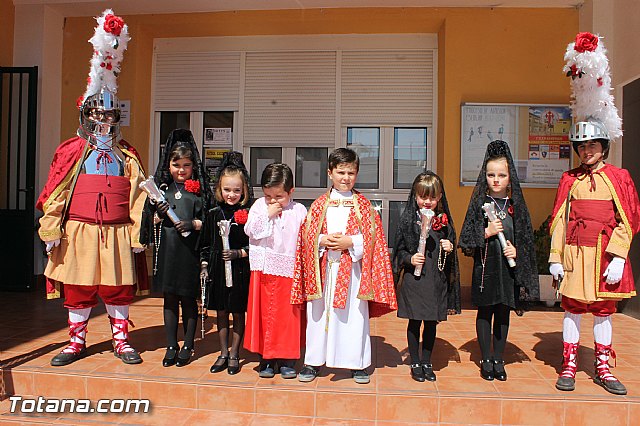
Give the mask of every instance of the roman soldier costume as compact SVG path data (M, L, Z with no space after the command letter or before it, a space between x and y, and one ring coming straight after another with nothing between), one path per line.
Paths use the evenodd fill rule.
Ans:
M51 360L51 366L68 365L86 354L86 334L90 310L96 305L98 294L105 303L112 329L114 354L125 363L134 364L143 362L138 353L128 344L129 306L137 290L146 290L146 265L143 252L145 247L139 243L140 219L146 195L137 186L144 179L142 166L136 151L121 138L119 126L121 111L118 99L116 79L129 38L127 25L109 9L97 19L98 24L90 41L94 49L87 90L79 100L80 122L77 136L62 143L54 155L47 182L35 206L44 212L40 222L39 235L46 245L49 260L45 270L48 298L60 297L62 288L65 299L64 306L69 309L70 344ZM141 254L136 263L135 255Z
M636 292L628 253L633 236L640 230L640 204L635 186L627 170L603 163L608 154L610 141L622 135L621 124L611 93L611 80L605 50L597 35L581 32L568 47L565 56L566 64L564 70L572 79L573 99L571 104L574 123L569 136L576 153L594 140L600 143L602 158L591 162L583 160L581 166L563 173L555 200L550 229L552 239L550 257L550 271L559 284L565 316L563 323L563 367L556 384L557 389L569 391L575 388L580 321L582 313L594 314L595 365L595 382L611 393L625 395L627 388L610 372L609 357L616 358L612 346L612 325L611 316L616 310L617 301L634 296Z

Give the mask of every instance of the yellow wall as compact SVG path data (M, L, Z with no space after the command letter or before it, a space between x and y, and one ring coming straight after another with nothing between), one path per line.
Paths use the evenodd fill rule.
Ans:
M14 21L15 8L12 0L0 0L0 66L11 66L13 62L13 43Z
M574 9L523 9L371 8L367 9L329 9L270 11L253 11L189 14L125 16L132 38L124 61L119 94L122 99L132 99L131 127L124 129L125 137L135 144L145 161L148 154L152 51L154 38L207 36L378 33L437 33L439 38L438 67L438 109L437 168L445 182L450 205L459 232L472 189L459 187L460 143L460 104L464 102L567 103L569 99L569 84L562 72L565 45L574 38L578 28L578 12ZM91 36L94 23L92 18L67 18L64 34L62 119L62 139L73 135L77 127L77 112L74 108L76 98L84 91L91 49L86 40ZM538 227L550 212L555 189L529 189L524 191L531 211L534 228ZM467 258L461 263L462 283L469 283L471 264Z

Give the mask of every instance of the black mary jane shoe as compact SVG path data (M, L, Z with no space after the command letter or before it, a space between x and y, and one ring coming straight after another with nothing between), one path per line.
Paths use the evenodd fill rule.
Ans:
M166 350L164 358L162 362L163 367L169 367L175 364L176 364L177 360L178 352L180 348L177 346L169 346Z
M220 355L215 362L210 368L210 372L213 373L217 373L227 369L228 365L229 357L228 355Z
M190 363L192 355L194 354L194 349L189 347L185 345L180 351L178 354L176 364L177 367L182 367L187 365Z
M411 364L410 369L412 379L418 382L424 382L425 378L424 371L421 364Z
M423 362L422 361L421 366L423 370L424 376L427 381L434 382L436 381L436 376L434 372L433 371L433 367L431 363Z
M494 380L494 364L492 360L490 359L486 359L488 360L482 360L481 363L481 370L480 370L482 378L488 381L490 381Z
M494 378L499 381L506 381L507 379L507 374L504 367L504 360L500 360L496 359L492 362L494 362Z
M234 375L240 372L239 356L229 356L228 361L228 366L227 371L229 375Z

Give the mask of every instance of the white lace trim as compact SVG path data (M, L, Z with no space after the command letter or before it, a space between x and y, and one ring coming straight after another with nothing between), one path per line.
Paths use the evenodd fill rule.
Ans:
M274 252L263 247L255 246L250 246L249 252L250 268L253 271L260 271L266 274L277 276L292 278L295 267L295 256L286 255Z

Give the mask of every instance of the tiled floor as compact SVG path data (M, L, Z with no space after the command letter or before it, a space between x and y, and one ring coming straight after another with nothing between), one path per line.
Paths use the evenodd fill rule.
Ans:
M257 378L257 356L243 352L242 370L238 375L212 374L207 371L219 352L214 318L205 321L206 339L196 342L196 356L191 365L183 368L161 366L164 350L161 299L149 297L136 301L131 310L136 327L131 331L131 341L142 354L145 363L133 366L125 365L112 355L108 322L103 307L95 308L89 326L89 356L69 366L54 368L48 362L67 342L66 315L61 300L47 301L39 294L0 293L0 356L4 391L7 395L85 398L94 401L103 398L148 398L153 408L148 414L10 414L10 400L0 402L0 424L45 423L68 424L225 424L234 425L343 424L392 425L426 423L457 424L565 424L634 425L640 422L640 335L640 321L617 313L614 319L614 346L619 358L614 371L630 390L627 396L612 396L592 382L593 358L591 320L584 318L581 340L586 346L580 348L576 391L567 393L555 390L554 384L561 361L561 311L552 309L528 312L521 318L513 315L506 354L508 380L504 382L486 382L480 378L477 365L480 356L475 334L475 311L467 310L439 325L433 363L438 379L435 383L417 383L410 379L406 347L406 323L392 315L372 321L372 343L374 358L370 385L356 385L346 371L324 369L316 381L306 384L293 380Z

